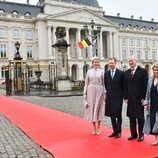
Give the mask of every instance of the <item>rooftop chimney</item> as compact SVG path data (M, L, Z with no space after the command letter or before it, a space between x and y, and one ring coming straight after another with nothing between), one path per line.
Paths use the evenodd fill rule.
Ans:
M117 13L117 17L120 17L120 13Z
M140 20L142 20L142 16L141 15Z
M131 19L134 19L134 15L131 15Z
M154 22L154 18L152 18L151 21Z
M29 5L30 4L29 0L27 0L27 4Z

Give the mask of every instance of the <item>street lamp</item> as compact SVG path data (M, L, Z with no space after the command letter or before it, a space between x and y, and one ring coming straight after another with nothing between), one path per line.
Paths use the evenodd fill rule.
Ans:
M14 60L22 60L23 58L22 59L19 51L20 47L20 43L17 41L15 44L16 52Z
M94 21L93 22L93 18L89 24L91 28L91 31L89 32L88 24L85 24L83 27L85 32L85 36L87 37L90 36L92 40L92 45L94 49L95 44L95 40L97 40L97 39L100 35L101 30L101 26L100 25L96 25ZM93 52L93 56L96 56L94 55L98 56L98 54L97 49L95 53L93 48L92 50Z

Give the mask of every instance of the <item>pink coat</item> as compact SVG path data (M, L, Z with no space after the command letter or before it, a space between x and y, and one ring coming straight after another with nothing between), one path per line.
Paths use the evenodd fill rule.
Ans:
M93 122L100 121L101 121L103 117L103 113L105 102L105 92L104 81L103 76L104 78L104 74L103 70L99 69L92 69L88 70L87 74L86 75L84 90L83 95L84 106L85 112L84 117L85 119ZM88 108L86 108L86 106L88 103Z

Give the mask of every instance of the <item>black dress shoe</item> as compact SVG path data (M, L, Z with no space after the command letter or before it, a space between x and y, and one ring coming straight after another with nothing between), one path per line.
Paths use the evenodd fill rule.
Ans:
M108 136L110 137L115 137L116 133L114 131L113 133Z
M121 133L117 133L115 136L115 138L120 138L121 137Z
M140 142L144 140L144 136L139 136L137 141Z
M128 140L132 140L137 138L137 136L132 136L128 138Z

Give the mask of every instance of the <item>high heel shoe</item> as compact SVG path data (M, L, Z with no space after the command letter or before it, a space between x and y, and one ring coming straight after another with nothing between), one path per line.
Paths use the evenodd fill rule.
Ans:
M158 145L158 141L156 141L152 143L151 146L155 146Z
M93 130L92 135L95 135L97 133L94 131Z

